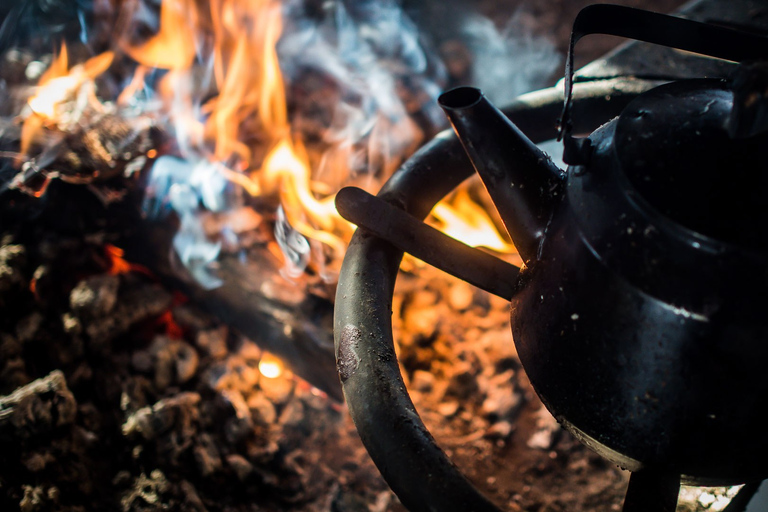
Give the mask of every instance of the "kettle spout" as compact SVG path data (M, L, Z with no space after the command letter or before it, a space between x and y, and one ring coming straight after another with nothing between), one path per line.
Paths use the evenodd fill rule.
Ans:
M556 204L559 200L564 174L543 151L534 144L499 110L486 99L480 90L469 87L461 87L443 93L438 101L448 117L456 133L490 195L512 240L526 263L535 258Z

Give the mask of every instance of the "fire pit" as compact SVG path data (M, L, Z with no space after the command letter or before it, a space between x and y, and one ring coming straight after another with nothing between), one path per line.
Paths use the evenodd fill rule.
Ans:
M517 30L532 29L520 42L499 36L492 22L472 17L465 32L422 23L438 50L430 53L401 9L393 3L256 2L260 14L245 10L242 2L125 2L34 2L2 10L0 37L2 91L0 225L0 508L12 510L341 510L404 510L364 450L341 399L330 334L336 276L352 227L333 212L333 192L351 183L374 191L410 153L444 127L434 99L441 88L472 78L472 61L499 62L474 53L499 42L557 65L557 52L543 53L531 44L548 23L562 33L580 5L538 5L512 19ZM486 493L513 510L614 510L622 501L628 476L582 447L545 412L533 393L511 343L505 302L410 259L406 259L393 305L398 350L406 381L423 418L450 455ZM480 243L518 265L519 258L483 208L489 202L474 182L437 208L434 223L449 232L487 229L493 237ZM691 492L691 510L720 510L735 490ZM502 25L518 2L474 5ZM434 13L434 6L404 2L403 8L418 21ZM342 46L352 52L343 59L328 49ZM460 152L446 152L452 170ZM447 142L442 134L428 148ZM270 67L248 67L253 60Z

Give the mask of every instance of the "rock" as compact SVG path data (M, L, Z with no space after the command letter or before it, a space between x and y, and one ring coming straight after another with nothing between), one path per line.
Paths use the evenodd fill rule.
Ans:
M172 314L174 321L182 327L186 331L194 333L199 333L205 330L210 330L213 321L210 316L197 309L192 303L183 303L173 307Z
M126 332L136 324L159 316L169 308L172 302L172 295L158 284L134 283L123 293L119 294L116 305L109 315L92 318L86 325L84 330L89 338L93 348L102 349L108 349L110 340Z
M223 433L226 440L230 445L235 445L242 441L253 431L254 425L250 409L246 403L241 393L236 390L223 390L222 395L226 400L232 411L227 413L229 416L224 423ZM232 417L231 412L235 412Z
M23 343L32 341L38 338L43 324L44 318L41 312L36 311L19 320L16 326L16 337Z
M460 406L459 402L455 401L449 401L439 404L437 407L437 412L445 417L450 417L456 414Z
M134 353L131 361L138 370L148 372L154 372L154 382L158 390L163 390L174 384L182 384L189 381L196 375L199 363L199 357L195 349L184 341L163 335L155 337L147 350Z
M182 501L180 509L186 512L207 512L208 509L204 505L195 488L188 480L182 480L179 484L179 490L182 497Z
M303 403L299 399L294 399L287 404L281 413L278 420L279 424L285 427L296 427L301 426L305 418Z
M406 333L417 340L431 339L435 334L439 326L441 315L444 313L440 307L436 306L432 307L408 307L403 318L403 326Z
M53 509L59 502L60 491L57 487L53 486L46 488L41 485L36 486L22 485L22 489L24 494L19 504L19 508L20 512L35 512Z
M150 373L154 368L153 355L147 350L141 350L134 352L131 356L131 363L134 369L140 372L145 373Z
M22 343L15 337L6 333L0 333L0 361L6 361L12 358L19 357L22 353Z
M259 381L259 385L265 397L271 401L277 406L285 404L293 394L295 386L295 382L293 378L284 371L282 374L274 378L269 378L262 375Z
M342 489L339 489L339 491L332 501L330 510L333 512L369 512L369 508L367 502L360 496L350 491Z
M42 471L50 463L56 461L52 453L46 452L40 453L36 452L31 454L27 457L23 458L21 462L28 471L35 473Z
M536 414L536 425L538 430L531 435L526 444L529 448L543 450L550 450L554 445L562 429L553 416L547 411L545 407L541 407Z
M149 348L149 352L152 358L154 373L154 383L157 389L161 391L170 386L175 380L175 352L171 345L173 342L168 336L156 336L153 340Z
M461 401L469 399L473 395L477 388L476 373L470 363L463 361L456 361L451 368L452 374L450 377L447 393L455 397Z
M492 420L509 419L514 419L519 411L524 402L521 393L515 389L512 379L514 372L510 370L491 380L487 391L487 396L481 407L483 414Z

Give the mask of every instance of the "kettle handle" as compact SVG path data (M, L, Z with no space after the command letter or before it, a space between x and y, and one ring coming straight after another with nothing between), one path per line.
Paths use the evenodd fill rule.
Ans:
M562 113L559 122L559 139L564 141L564 162L573 165L587 164L591 148L589 139L572 137L571 109L573 90L574 61L573 57L575 45L583 36L594 34L602 34L622 37L683 50L729 61L739 62L768 60L768 38L746 32L672 16L629 7L609 4L597 4L583 8L575 19L566 60L564 83L565 97Z

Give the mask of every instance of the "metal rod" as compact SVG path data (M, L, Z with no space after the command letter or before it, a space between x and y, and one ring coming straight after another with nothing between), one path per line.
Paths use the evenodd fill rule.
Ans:
M337 210L346 219L391 243L396 247L448 273L484 290L508 300L512 297L519 268L478 249L469 246L428 225L384 200L355 187L347 187L338 192L336 199Z

